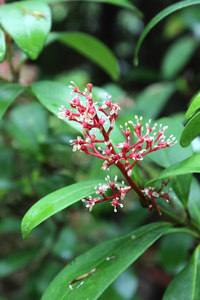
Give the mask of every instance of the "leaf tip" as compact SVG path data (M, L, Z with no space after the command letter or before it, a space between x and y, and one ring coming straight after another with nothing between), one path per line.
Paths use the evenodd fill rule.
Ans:
M138 57L136 55L134 58L134 66L136 66L137 67L139 63Z

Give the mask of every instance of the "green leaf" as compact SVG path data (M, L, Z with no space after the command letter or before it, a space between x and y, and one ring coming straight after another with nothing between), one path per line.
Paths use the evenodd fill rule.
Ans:
M3 62L5 56L6 50L5 38L4 33L0 27L0 63Z
M30 209L25 215L22 221L22 235L25 240L27 238L31 230L44 221L48 218L67 207L77 202L81 199L95 192L95 188L99 183L98 179L93 181L90 181L77 183L58 190L46 196L33 205Z
M41 1L21 1L16 3L8 4L0 6L0 13L1 17L0 21L3 28L14 40L21 50L26 53L28 57L32 59L36 59L39 55L43 48L48 34L50 30L51 24L51 12L49 6Z
M74 2L76 1L81 2L85 1L86 2L92 2L103 3L110 4L118 6L132 10L135 13L140 17L143 17L143 13L135 6L128 1L126 0L43 0L43 2L49 3L66 2Z
M33 250L28 250L30 251L23 251L16 253L10 255L0 260L0 278L3 278L9 275L28 264L32 261L37 254L37 251Z
M134 114L142 115L147 117L156 118L163 108L168 100L175 91L175 86L173 83L169 82L164 82L160 83L152 84L145 89L137 96L135 104L133 108Z
M188 257L188 253L192 246L193 246L194 240L192 236L190 234L178 232L176 233L177 232L174 233L165 235L159 242L158 261L161 265L165 272L173 274L177 274L185 265L187 261ZM173 227L172 230L174 229Z
M171 45L165 54L163 59L161 68L163 77L167 79L171 79L175 77L184 67L189 61L197 47L199 43L199 42L192 38L188 36L177 39L172 45Z
M15 99L20 93L22 93L25 88L18 84L10 83L6 84L0 84L0 119L6 111L9 106Z
M187 119L191 117L196 111L197 110L200 108L200 93L197 94L197 96L196 94L192 100L192 102L189 107L185 115L186 120Z
M7 124L7 128L11 135L18 143L22 147L26 149L33 150L37 150L39 144L45 142L47 138L48 133L47 120L47 116L46 111L37 101L32 103L28 103L23 105L19 105L13 108L9 116L9 121Z
M199 112L193 116L186 125L183 131L181 136L180 143L182 147L188 147L195 138L200 135L200 112Z
M188 0L184 1L179 1L179 2L172 5L163 10L154 17L147 25L143 31L137 43L135 53L134 60L134 64L137 65L138 65L138 54L142 43L147 34L149 33L152 28L167 16L172 13L176 11L184 8L190 6L200 4L200 0Z
M167 168L160 173L158 177L155 178L146 183L146 186L151 185L155 182L164 178L165 178L182 175L184 174L199 173L200 173L200 153L197 153L190 157Z
M51 300L62 299L74 300L91 299L93 300L98 299L100 296L111 283L140 256L144 253L149 246L150 246L169 229L170 225L166 223L159 222L146 225L120 238L108 241L97 246L82 255L78 257L64 268L56 277L52 282L43 295L42 300L53 299ZM93 270L95 267L97 272L95 272L90 276L82 280L85 283L78 289L75 288L80 284L81 281L73 284L74 290L70 290L68 283L78 277Z
M200 280L200 246L198 246L189 261L185 268L172 280L164 294L162 300L187 299L192 300L198 300L200 296L200 284L199 286Z
M67 45L76 50L94 62L110 75L112 79L117 80L119 79L119 70L117 60L115 56L111 50L104 44L99 40L87 34L79 32L69 32L67 33L52 33L50 37L50 41L58 40L66 45Z
M188 203L188 207L190 214L193 220L194 219L199 225L199 231L200 229L200 203L199 198L200 192L200 188L198 180L193 176L191 186Z

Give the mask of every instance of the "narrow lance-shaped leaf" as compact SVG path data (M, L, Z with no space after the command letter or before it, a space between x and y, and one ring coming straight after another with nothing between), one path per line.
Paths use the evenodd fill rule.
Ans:
M138 56L139 50L144 39L153 27L156 25L163 19L170 14L176 11L184 8L190 6L200 4L200 0L188 0L184 1L179 1L179 2L172 5L163 10L154 17L147 25L143 31L137 43L135 53L134 60L134 64L137 65L138 65Z
M183 131L181 136L180 143L182 147L188 147L193 140L198 136L200 135L200 112L199 112L193 117L192 117L186 125Z
M51 24L51 12L49 6L41 1L22 1L0 6L1 24L4 30L11 36L22 51L26 53L28 57L32 59L36 59L44 47L45 41L50 30Z
M172 280L167 289L164 295L162 300L186 299L192 300L196 300L200 299L200 246L198 246L189 261L185 268Z
M150 186L157 181L162 179L165 178L182 175L187 174L196 173L200 173L200 154L198 153L190 157L167 168L159 174L159 176L150 181L146 183L146 186Z
M51 300L63 299L72 300L93 299L91 300L99 299L100 296L111 283L140 256L145 252L147 248L153 244L157 239L167 232L171 225L167 223L157 222L159 223L154 223L143 226L124 236L101 244L90 250L77 258L65 267L56 277L52 282L43 295L42 300L53 299ZM83 275L86 274L86 278L83 278L71 285L74 290L70 290L68 284L78 277ZM76 289L82 281L83 283L80 288ZM92 276L87 276L87 272L92 272L88 274Z
M52 33L50 37L50 42L55 41L53 40L58 40L76 50L94 62L110 75L112 79L117 80L118 80L119 76L119 70L117 60L115 56L109 48L99 40L91 36L84 33L78 32L70 32L66 33Z
M5 56L6 50L5 38L3 30L0 28L0 63L3 62Z
M98 185L99 181L95 180L94 181L90 181L78 183L65 187L54 192L46 196L33 205L25 215L22 221L22 234L24 239L26 239L32 229L48 218L83 198L95 192L94 187Z
M8 83L9 84L5 83L7 84L0 84L0 118L2 117L8 108L11 103L12 103L19 94L23 92L24 88L24 87L18 84L14 84Z

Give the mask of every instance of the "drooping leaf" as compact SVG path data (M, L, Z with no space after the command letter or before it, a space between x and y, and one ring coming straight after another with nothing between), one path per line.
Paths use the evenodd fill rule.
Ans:
M193 116L186 125L183 131L181 136L180 143L182 147L188 147L195 138L200 135L200 112L199 112Z
M135 6L133 4L126 0L43 0L43 2L49 3L64 2L81 1L90 2L105 3L115 5L132 10L135 13L140 17L143 17L143 13Z
M187 118L187 119L191 117L200 107L200 93L198 93L198 94L194 96L194 98L187 111L186 110L185 118Z
M176 40L167 51L164 56L163 59L161 68L163 77L167 79L171 79L175 77L184 67L188 62L192 56L198 45L198 41L189 36L185 36L187 37L182 37Z
M78 257L64 268L55 278L45 292L42 298L44 300L51 298L52 300L61 299L75 299L79 300L86 299L99 299L100 296L111 283L139 257L143 254L146 249L151 245L169 229L170 225L171 224L158 222L146 225L120 238L108 241L99 245ZM68 283L76 278L93 270L96 269L92 275L82 280L74 284L74 290L70 290ZM78 289L75 288L80 284L81 281L85 283Z
M24 88L24 87L18 84L11 83L5 84L0 84L0 119L6 111L9 106L15 99L19 94L23 92Z
M187 0L183 1L180 1L170 6L163 10L154 17L147 25L144 29L137 43L135 53L134 60L134 64L137 65L138 63L138 54L142 43L147 34L149 33L151 29L167 16L173 13L174 12L189 6L200 4L200 0Z
M5 38L3 30L0 28L0 63L3 62L5 56L6 50Z
M194 300L198 300L200 296L200 246L198 246L189 261L185 268L172 280L164 294L162 300L186 299Z
M200 173L200 154L198 153L190 157L167 168L160 173L159 176L150 181L146 183L146 186L151 185L155 182L162 179L162 178L166 178L176 176L187 174L198 173Z
M90 181L77 183L58 190L46 196L33 205L30 209L25 215L22 221L22 234L24 239L27 238L31 230L44 221L48 218L60 211L76 202L85 197L91 194L95 191L94 187L98 185L99 181L95 179L94 181Z
M27 56L32 59L36 59L39 55L43 48L48 34L50 30L51 24L51 12L49 6L41 1L22 1L0 6L1 24L4 30L13 38L16 43Z
M119 79L119 70L117 60L115 56L111 50L104 44L99 40L87 34L79 32L68 32L66 33L52 33L49 38L51 42L55 40L57 40L74 49L88 58L94 62L110 75L112 79L117 80Z

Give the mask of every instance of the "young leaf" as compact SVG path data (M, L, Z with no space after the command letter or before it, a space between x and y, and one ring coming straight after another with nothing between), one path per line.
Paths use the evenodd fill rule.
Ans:
M52 282L43 295L42 300L53 299L51 300L61 299L76 300L89 299L99 299L100 296L113 281L139 257L144 253L149 246L150 246L170 228L170 224L159 222L146 225L120 238L108 241L93 248L77 258L65 267L56 277ZM75 290L70 290L69 283L76 278L93 270L96 269L91 275L82 280L72 285ZM81 281L85 283L78 289L75 288L80 284Z
M6 49L5 38L4 33L0 27L0 63L3 62L5 55Z
M3 83L5 84L0 84L0 119L6 111L9 106L15 99L19 94L23 92L24 88L24 87L18 84L10 83L7 84Z
M146 186L150 186L155 182L162 179L175 176L184 175L182 174L200 173L200 153L197 153L190 157L167 168L160 173L159 176L150 181L146 183Z
M164 295L162 300L186 299L194 300L198 300L200 296L200 246L198 246L189 261L185 268L172 280L167 289Z
M198 45L199 42L189 36L188 36L177 39L172 45L171 45L165 54L163 59L161 69L162 67L162 73L163 77L167 79L171 79L175 77L181 71L191 58ZM184 51L181 50L184 49Z
M50 30L51 24L51 12L49 6L41 1L21 1L19 2L15 2L11 4L7 4L0 7L1 20L0 21L3 28L14 40L21 50L26 53L29 58L34 59L38 57L44 46L46 38Z
M74 0L72 1L82 1L91 2L104 3L111 4L132 10L135 13L140 17L143 17L143 13L135 6L128 1L126 0ZM50 3L62 2L60 1L61 0L43 0L43 2ZM71 2L72 0L63 0L61 1L63 2Z
M55 33L51 34L50 39L51 42L55 40L58 40L76 50L94 62L110 75L113 80L118 80L119 78L119 70L116 57L115 56L109 48L99 40L91 36L84 33L78 32L69 32L67 33Z
M196 111L197 110L200 108L200 93L196 94L198 95L195 95L193 100L192 101L192 102L189 107L185 115L186 120L187 119L191 117Z
M200 135L200 112L199 112L193 116L186 125L183 131L181 136L180 143L182 147L188 147L195 138Z
M31 231L31 230L44 221L48 218L67 207L77 202L81 199L95 192L95 188L99 183L98 179L93 181L89 181L77 183L63 188L56 191L46 196L33 205L25 215L22 221L22 234L24 239L26 239Z
M147 25L144 29L137 43L135 53L134 60L134 64L137 65L138 65L138 55L141 45L143 41L146 36L155 25L156 25L163 19L170 14L176 11L184 8L190 6L200 4L200 0L186 0L184 1L179 1L179 2L172 5L163 10L154 17Z

